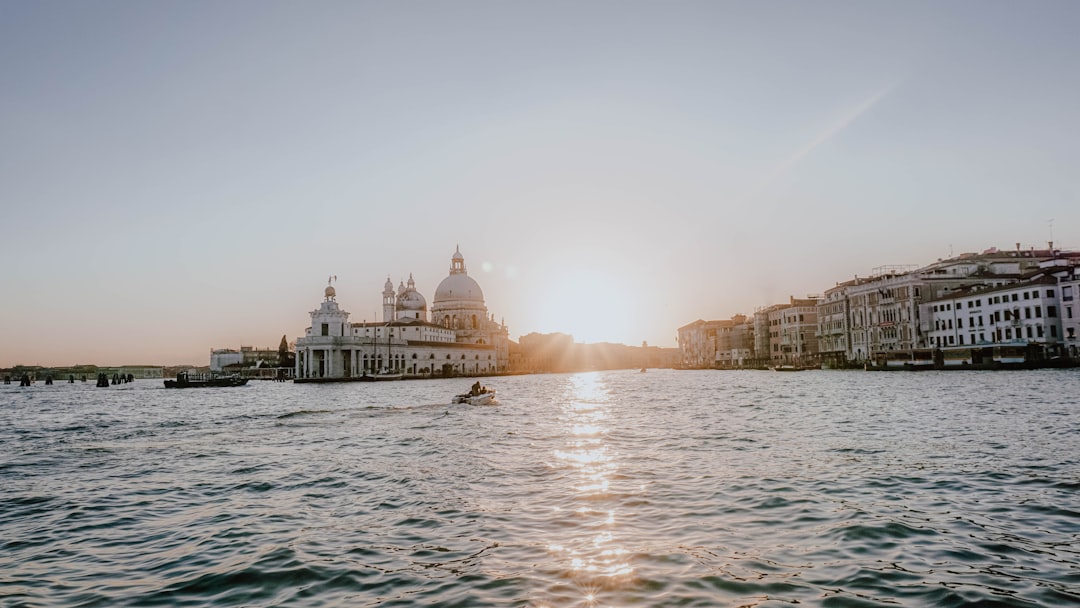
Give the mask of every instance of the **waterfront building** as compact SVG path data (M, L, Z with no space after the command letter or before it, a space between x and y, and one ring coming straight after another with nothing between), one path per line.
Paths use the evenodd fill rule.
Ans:
M727 368L749 366L754 355L754 328L752 320L743 315L735 315L731 319L707 321L697 320L678 329L678 338L681 367L697 369L708 368Z
M697 369L709 368L713 366L716 356L716 329L719 323L718 321L706 321L699 319L677 329L680 355L680 366L684 368Z
M1061 292L1061 306L1063 315L1061 320L1065 346L1067 355L1072 358L1080 358L1080 308L1077 303L1080 299L1080 266L1073 266L1068 272L1059 277L1059 285Z
M944 366L982 364L980 348L996 346L1015 347L1016 356L1030 362L1066 355L1062 317L1060 277L1042 272L1016 283L995 287L971 287L922 304L923 331L927 336L929 348L934 349L936 362Z
M980 253L966 253L924 266L880 266L869 275L837 284L822 296L759 308L741 331L736 323L698 320L679 329L681 364L685 367L715 367L761 366L792 363L804 365L819 362L824 366L836 367L882 360L913 361L915 350L923 354L935 348L972 344L971 327L961 336L954 320L952 327L946 313L952 313L950 298L959 298L978 290L1006 289L1020 282L1031 282L1042 276L1061 300L1052 305L1061 322L1026 323L1021 315L1020 339L1030 340L1049 357L1059 352L1072 356L1080 356L1080 310L1075 301L1080 298L1080 253L1055 250L1051 241L1047 249L1002 250L992 247ZM738 330L751 345L749 358L740 363L734 344ZM993 340L1017 339L1015 326L995 327ZM993 311L998 318L1007 315L1015 322L1014 312L999 300L1000 310ZM1047 310L1048 302L1042 301L1031 312ZM1023 298L1023 288L1017 288L1018 298ZM976 343L982 332L974 331ZM1030 289L1027 298L1036 299Z
M999 287L1017 282L1026 274L1038 269L1040 263L1055 256L1052 250L1021 250L1018 243L1015 251L1003 251L992 247L980 253L966 253L919 268L907 266L884 266L876 268L870 277L858 278L844 290L848 299L850 334L848 338L848 361L866 362L873 357L888 356L889 352L931 348L930 336L922 331L927 326L920 321L921 304L946 297L955 291L977 287Z
M773 331L770 322L770 313L784 305L774 305L766 307L760 307L756 309L753 318L753 336L754 352L752 360L752 366L761 368L765 368L772 364L771 353L771 341L773 337Z
M927 284L928 277L910 267L884 266L878 268L867 278L856 277L852 284L845 290L848 300L850 337L847 341L849 345L848 359L857 362L866 361L874 352L897 350L909 350L915 346L917 335L916 327L918 304L924 296L923 292L933 288ZM956 278L950 282L945 273L937 278L938 289L947 289L949 285L959 286L965 283Z
M825 291L817 307L818 328L817 329L819 357L824 368L841 368L847 364L851 333L848 288L857 283L853 280L837 284L832 288Z
M771 333L769 355L772 364L810 365L818 362L817 319L817 304L822 299L816 295L801 299L797 299L791 296L788 304L773 306L768 315Z
M741 314L737 314L727 321L721 321L716 330L716 342L715 367L725 369L740 368L750 366L754 355L754 325L753 320Z
M351 379L374 375L382 371L416 377L496 374L508 371L510 358L508 328L488 313L480 287L468 274L463 256L458 249L452 257L449 275L437 287L431 309L432 319L428 319L427 301L416 288L412 276L396 290L388 277L382 293L383 321L351 323L347 312L338 305L336 289L331 285L325 288L323 301L318 309L311 311L311 325L297 341L296 377L300 379Z

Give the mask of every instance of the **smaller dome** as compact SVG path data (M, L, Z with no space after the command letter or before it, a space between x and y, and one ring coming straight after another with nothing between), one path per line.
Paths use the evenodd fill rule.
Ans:
M334 287L332 286L327 286L324 291L325 297L327 298L331 298L336 296L336 291Z
M427 305L426 300L417 290L408 290L403 295L398 298L397 305L397 310L422 311L427 311Z

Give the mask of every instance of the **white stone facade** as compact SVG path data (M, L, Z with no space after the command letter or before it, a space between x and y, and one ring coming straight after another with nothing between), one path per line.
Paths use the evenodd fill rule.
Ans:
M451 273L438 287L432 309L436 323L427 321L427 302L416 289L411 274L407 285L401 284L396 292L388 279L383 291L383 321L379 323L348 323L349 314L338 306L335 288L327 287L320 308L311 312L311 325L297 341L296 374L297 379L351 379L386 371L417 377L496 374L509 371L509 341L507 327L488 314L479 286L467 275L461 251L456 251L452 260Z

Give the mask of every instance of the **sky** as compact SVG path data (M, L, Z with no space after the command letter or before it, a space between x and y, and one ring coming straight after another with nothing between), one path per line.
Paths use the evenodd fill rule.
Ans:
M413 279L430 303L458 245L491 313L508 325L512 339L535 331L572 333L577 341L675 346L676 328L700 318L723 318L814 293L883 265L916 264L991 247L1080 247L1080 4L1074 1L822 2L627 1L513 2L0 1L0 365L207 364L211 348L270 347L302 335L331 275L341 304L353 321L376 320L384 281Z

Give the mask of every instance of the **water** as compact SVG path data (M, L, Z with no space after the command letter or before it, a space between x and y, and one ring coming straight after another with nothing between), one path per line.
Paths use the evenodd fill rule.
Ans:
M0 606L792 606L1056 606L1080 604L1080 374L1075 370L1012 372L683 372L654 370L487 379L500 393L499 407L447 405L471 380L322 385L257 382L243 388L168 390L152 380L100 389L88 384L0 388Z

